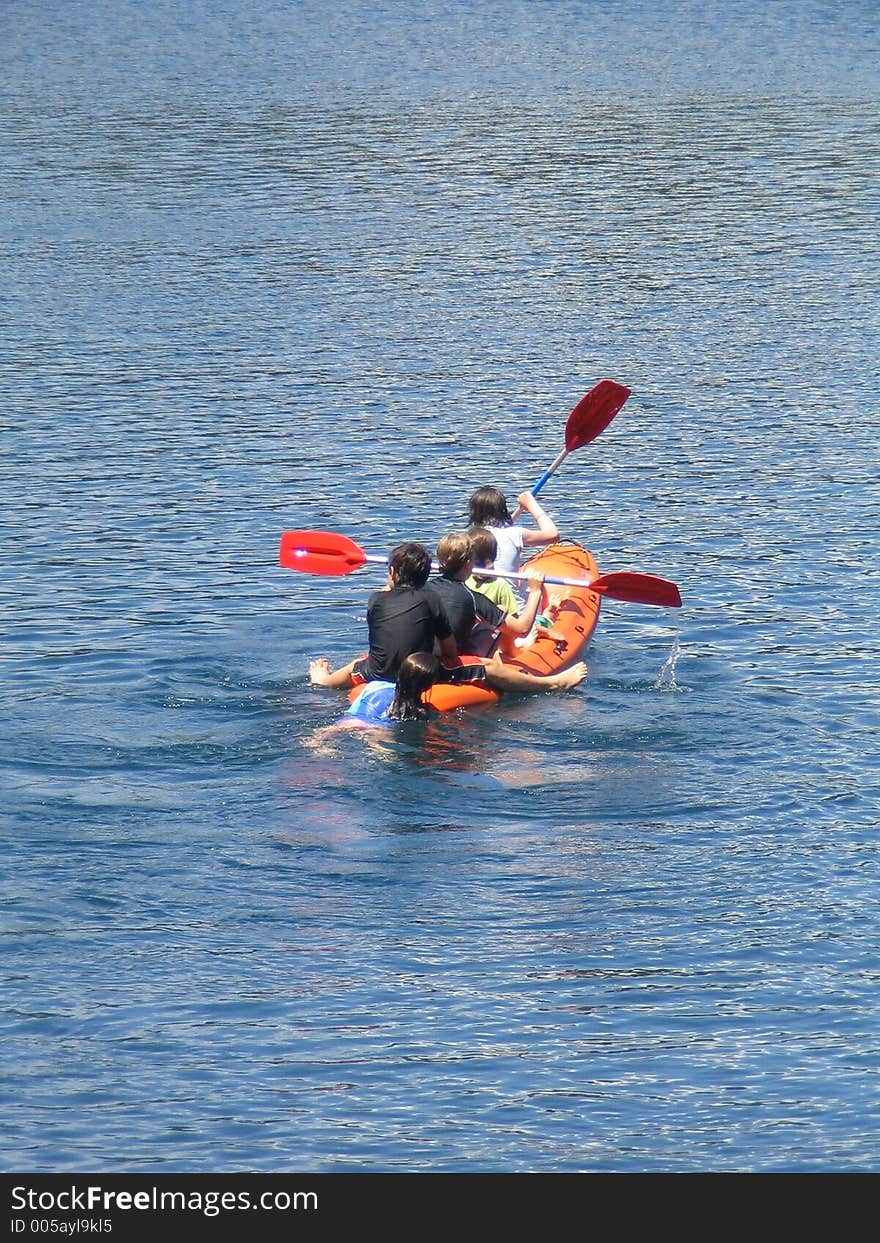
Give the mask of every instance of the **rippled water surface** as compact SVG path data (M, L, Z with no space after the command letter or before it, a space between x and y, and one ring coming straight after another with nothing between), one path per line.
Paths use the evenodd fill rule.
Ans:
M873 3L796 3L231 4L33 4L6 5L0 63L2 592L3 1074L7 1104L0 1162L8 1170L863 1170L880 1168L877 885L878 681L877 27ZM564 534L590 546L603 571L633 568L675 579L685 600L680 613L607 601L588 655L590 679L574 693L520 699L380 737L325 735L345 697L307 685L309 658L348 659L362 649L373 569L334 579L296 576L277 567L278 536L289 526L344 531L373 553L460 527L469 491L490 481L515 496L557 456L568 410L603 375L629 384L633 396L601 438L570 456L543 496Z

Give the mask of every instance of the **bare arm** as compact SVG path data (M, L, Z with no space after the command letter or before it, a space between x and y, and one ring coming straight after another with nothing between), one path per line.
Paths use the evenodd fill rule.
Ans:
M351 685L351 674L358 658L335 671L331 671L327 658L320 658L311 662L309 668L310 682L315 685L319 685L332 688L337 688Z
M508 613L501 627L507 632L517 635L529 634L540 607L544 578L543 574L527 570L528 578L528 591L526 603L519 614Z
M535 546L548 544L553 542L559 538L559 530L554 522L530 492L525 492L517 498L519 505L532 516L537 526L537 530L524 529L523 534L523 545L528 546Z

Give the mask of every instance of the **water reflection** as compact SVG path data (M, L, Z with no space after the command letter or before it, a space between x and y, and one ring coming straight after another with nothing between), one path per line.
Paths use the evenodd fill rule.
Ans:
M5 679L0 726L6 781L9 1012L2 1070L17 1105L5 1149L10 1168L190 1167L551 1168L862 1166L876 1160L878 1125L863 1071L876 1049L875 847L877 594L876 383L876 58L868 5L436 5L355 5L344 23L331 5L218 3L210 31L185 5L87 6L5 6L0 177L4 199L5 397L2 437L16 485L4 499ZM489 478L515 496L552 456L573 399L608 372L634 388L625 412L547 486L546 503L564 531L595 549L602 569L642 568L682 583L681 646L667 620L604 608L583 694L516 702L375 737L322 733L343 706L303 685L311 655L351 656L362 633L369 577L295 583L276 566L278 532L291 527L345 529L370 549L460 526L466 496ZM589 77L570 73L577 46Z

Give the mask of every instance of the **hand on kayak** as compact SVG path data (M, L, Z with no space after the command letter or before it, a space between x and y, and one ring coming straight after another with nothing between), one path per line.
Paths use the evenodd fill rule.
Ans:
M544 574L537 570L532 570L527 567L525 571L527 576L527 589L529 593L542 591L545 580Z

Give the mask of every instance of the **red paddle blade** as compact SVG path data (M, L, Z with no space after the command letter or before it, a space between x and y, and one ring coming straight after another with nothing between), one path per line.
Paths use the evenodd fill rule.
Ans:
M642 573L625 571L609 573L597 579L590 584L591 589L616 600L663 607L681 607L682 601L678 587L675 583L655 576Z
M565 449L570 452L591 442L603 432L629 397L631 389L609 379L602 379L578 403L570 413L565 429Z
M364 564L368 557L351 539L335 533L299 530L284 532L281 538L279 554L280 565L286 568L316 575L347 575Z

